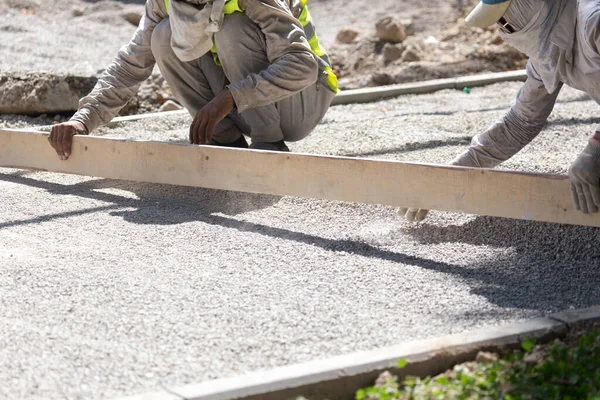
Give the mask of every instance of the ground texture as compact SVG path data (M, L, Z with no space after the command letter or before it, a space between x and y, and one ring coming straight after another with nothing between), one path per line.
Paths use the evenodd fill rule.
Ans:
M33 71L46 70L56 72L93 74L102 69L112 60L117 50L132 37L134 26L125 18L131 13L143 13L144 0L3 0L0 7L0 51L11 56L0 59L0 70ZM356 28L368 35L374 33L375 20L389 14L415 20L415 30L424 33L435 32L456 17L455 0L449 0L435 8L424 6L420 0L406 0L394 2L387 0L355 1L335 0L310 0L310 10L318 25L320 38L327 47L331 47L339 30L344 27Z
M597 229L433 212L426 222L413 226L397 218L395 208L125 182L40 172L0 169L0 383L0 398L109 398L240 374L252 371L503 323L566 309L600 304L600 252ZM471 94L448 91L369 104L333 107L310 138L291 147L294 151L440 163L446 163L464 149L470 137L484 129L506 109L519 87L518 82L474 89ZM18 71L51 68L64 71L101 69L132 31L127 22L99 22L82 11L85 23L36 17L36 24L19 19L33 17L14 8L2 9L9 1L0 5L2 15L0 35L3 56L1 69ZM544 133L503 168L564 174L597 124L597 105L578 92L565 89ZM190 117L176 117L121 125L100 130L99 135L185 142ZM33 127L63 120L64 116L27 117L0 115L0 127ZM96 48L81 46L94 27L105 27L94 33ZM47 15L74 12L58 6ZM106 7L109 2L87 2L88 7Z
M394 208L292 198L254 195L0 169L0 381L0 398L105 398L233 375L261 369L503 323L555 311L599 304L600 254L596 229L433 212L425 223L410 226L396 217ZM296 151L444 163L464 149L467 138L485 128L505 109L519 85L515 83L476 89L469 95L455 90L422 96L408 96L380 103L334 107L309 139L291 147ZM545 132L526 150L506 164L506 168L564 173L592 130L598 107L575 91L565 90ZM99 134L171 141L185 141L189 119L180 117L103 129ZM37 121L22 118L19 125Z

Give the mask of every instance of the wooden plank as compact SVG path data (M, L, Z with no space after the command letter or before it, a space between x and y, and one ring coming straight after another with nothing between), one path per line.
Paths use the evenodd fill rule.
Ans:
M0 166L30 169L37 169L107 178L248 192L396 206L404 206L521 219L600 227L600 214L586 215L576 211L571 202L568 177L537 174L354 158L269 152L202 146L171 144L159 142L122 140L83 136L74 138L72 157L67 161L60 161L48 143L46 133L0 130Z

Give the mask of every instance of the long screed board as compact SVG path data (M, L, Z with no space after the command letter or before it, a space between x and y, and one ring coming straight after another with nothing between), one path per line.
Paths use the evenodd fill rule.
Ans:
M563 176L456 167L367 159L272 152L174 144L159 142L123 140L84 136L74 138L72 156L66 161L59 160L54 150L49 146L47 132L0 130L0 167L35 169L106 178L237 191L418 208L520 219L600 227L600 214L585 215L575 210L571 201L568 178Z

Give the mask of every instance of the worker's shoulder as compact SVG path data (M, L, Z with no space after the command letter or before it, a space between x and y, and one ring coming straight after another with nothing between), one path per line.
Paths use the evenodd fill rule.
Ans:
M597 18L600 14L600 0L578 0L577 5L578 21L583 21L587 23L591 18Z
M577 0L577 33L578 39L583 46L588 46L593 49L597 49L598 34L600 33L600 0Z
M256 5L267 5L272 7L288 9L294 9L294 8L302 5L302 0L237 0L238 4L242 10L247 6Z
M146 0L145 4L146 10L148 10L154 13L158 16L164 17L168 15L168 5L172 0Z

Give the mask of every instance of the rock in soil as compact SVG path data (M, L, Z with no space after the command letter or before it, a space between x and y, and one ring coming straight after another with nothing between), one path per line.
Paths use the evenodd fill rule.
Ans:
M135 26L138 26L140 22L142 17L141 13L140 13L136 11L127 11L122 14L122 17L131 24Z
M371 80L374 85L379 86L383 86L393 84L395 80L393 76L391 74L385 73L377 72L372 75Z
M411 48L406 49L403 54L402 57L402 61L405 62L412 62L419 61L421 60L421 56L414 47L409 47Z
M376 388L377 387L382 387L386 386L387 383L394 378L394 376L391 372L387 371L384 371L378 378L375 383Z
M415 26L413 19L404 18L399 20L402 25L403 25L406 35L409 36L415 35L416 31Z
M174 101L172 100L168 100L162 105L160 107L158 111L160 112L175 111L183 109L183 107Z
M499 358L498 354L489 352L484 352L482 351L477 354L476 358L476 362L480 363L485 362L495 362L499 360Z
M383 57L386 62L392 62L400 59L405 51L405 47L401 44L393 44L387 43L383 49Z
M402 42L406 39L407 35L403 25L399 20L392 16L386 16L376 21L376 34L379 40L385 41L393 43L398 43Z
M354 43L356 39L361 33L360 31L353 28L342 28L338 33L336 37L336 41L343 44L350 44Z

